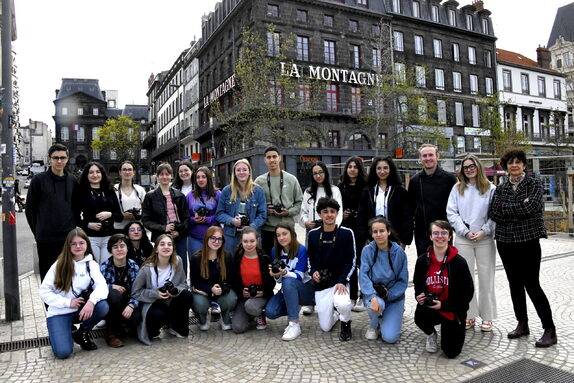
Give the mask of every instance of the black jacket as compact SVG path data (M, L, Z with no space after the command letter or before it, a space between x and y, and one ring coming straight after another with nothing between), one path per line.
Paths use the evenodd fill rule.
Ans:
M355 213L349 215L349 218L342 220L341 226L347 227L355 231L357 224L357 215L359 208L360 203L360 199L364 185L364 183L352 185L344 184L341 182L337 185L341 193L343 205L341 208L343 211L348 209L353 211Z
M76 217L76 221L80 227L84 230L89 237L103 237L112 235L114 232L113 222L120 222L124 219L120 208L116 193L112 189L106 190L100 189L103 194L97 195L93 194L90 186L86 187L78 186L73 197L73 207ZM113 214L108 220L101 221L95 216L102 211L108 211ZM98 231L92 230L87 227L90 222L102 223L102 228Z
M392 185L388 201L388 219L391 223L393 227L394 242L400 242L406 245L410 245L413 237L413 226L411 204L408 193L402 185ZM368 221L375 216L376 210L374 190L374 186L366 186L363 190L360 200L358 215L358 221L356 233L357 240L361 249L365 244L366 241L371 239L368 226Z
M465 320L469 305L474 293L474 287L472 278L466 261L460 254L456 254L451 260L447 262L448 277L449 281L448 296L448 300L441 300L442 311L453 312L455 316L461 322ZM428 252L418 257L416 264L413 278L415 297L426 291L426 285L427 273L431 262L429 253Z
M234 288L237 284L237 270L235 270L235 265L232 257L229 253L225 253L226 279L222 280L221 278L219 262L218 260L210 261L209 268L209 278L203 278L201 274L201 253L199 250L190 257L190 283L193 288L200 290L208 294L209 298L213 295L211 290L214 285L224 283L228 284L230 288Z
M167 202L162 192L160 187L147 193L142 204L142 222L147 229L151 231L151 240L155 241L159 235L166 233L164 227L168 224L167 207ZM174 188L170 188L170 192L171 198L176 208L176 212L179 223L175 225L175 229L179 234L180 238L187 235L190 214L188 204L185 195Z
M76 178L65 171L64 176L57 176L49 168L47 171L36 175L33 177L27 193L25 214L29 225L34 236L37 242L44 243L63 242L70 231L76 227L76 222L72 207L72 196L75 190L78 186Z
M263 285L262 288L264 295L262 297L268 299L273 296L273 293L275 285L275 279L270 275L269 270L269 266L271 263L270 257L264 254L259 254L258 256ZM243 299L243 288L247 286L243 282L240 271L241 259L242 257L236 252L234 259L235 269L237 274L236 283L234 289L239 299Z

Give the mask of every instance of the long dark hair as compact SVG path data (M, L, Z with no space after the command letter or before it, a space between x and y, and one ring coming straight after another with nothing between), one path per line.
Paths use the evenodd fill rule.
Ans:
M325 163L321 161L316 161L311 168L311 172L314 167L319 166L324 173L324 180L322 185L325 191L326 196L331 197L333 195L331 187L329 172L327 167ZM315 181L315 177L312 176L311 185L306 189L310 194L309 200L316 200L317 192L319 186L317 182Z
M285 222L281 222L276 225L274 233L275 237L274 238L274 246L275 252L274 259L280 259L283 248L279 243L277 239L277 229L282 228L289 231L291 236L291 243L289 244L289 248L288 257L291 261L298 253L300 248L300 244L297 239L297 234L294 226L289 223Z
M136 225L140 227L142 230L142 236L140 240L140 244L139 248L144 249L149 249L153 247L147 235L147 232L145 228L142 223L138 221L134 221L127 224L126 225L122 231L125 236L129 239L129 230L132 225ZM133 244L131 242L131 238L130 240L130 247L133 247ZM150 255L151 254L147 254L146 257Z
M197 175L200 171L205 174L207 178L206 192L206 196L216 198L216 189L214 185L212 175L208 167L202 166L193 173L192 184L193 182L193 196L197 199L199 199L201 194L201 189L197 182Z
M397 168L391 157L382 157L378 156L373 159L369 171L367 182L367 187L373 187L379 183L379 178L376 171L377 164L382 161L386 162L389 166L389 175L387 179L387 184L391 186L395 186L402 185L401 179Z
M183 183L179 176L179 170L181 166L186 166L190 169L191 173L191 183L193 186L194 180L194 168L192 163L188 161L181 161L178 165L175 171L173 183L172 181L172 187L177 188L175 189L181 190Z
M82 172L80 176L79 183L80 188L85 189L90 189L90 183L88 177L89 170L92 166L96 166L100 171L102 176L100 183L100 189L104 191L112 190L112 186L108 176L103 165L96 161L92 161L87 163Z
M363 162L359 157L355 156L350 156L347 160L340 178L340 186L345 187L351 184L351 180L347 173L347 170L351 163L354 163L358 170L358 174L355 183L361 190L365 185L366 181L366 177L365 170Z

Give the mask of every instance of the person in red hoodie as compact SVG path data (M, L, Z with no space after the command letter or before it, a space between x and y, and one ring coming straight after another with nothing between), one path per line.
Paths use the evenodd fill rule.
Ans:
M474 293L473 283L467 263L455 247L449 245L449 241L452 239L453 229L449 222L438 220L430 223L430 238L433 244L427 253L420 256L417 260L413 279L415 292L415 298L418 304L415 311L415 324L427 335L426 350L431 353L438 351L436 325L441 324L441 347L447 358L454 358L460 354L464 343L465 335L465 323L469 305Z

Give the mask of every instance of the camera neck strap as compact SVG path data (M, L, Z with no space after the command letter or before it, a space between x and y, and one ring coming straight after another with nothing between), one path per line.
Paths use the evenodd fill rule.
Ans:
M282 192L284 184L284 180L283 171L280 171L280 183L279 198L281 205L283 205L282 200ZM271 205L274 205L271 187L271 177L269 172L267 175L267 182L269 190L270 200Z
M122 198L122 194L123 194L121 186L121 183L117 185L117 187L116 191L118 191L118 199L121 210L123 212L125 211L123 207ZM134 184L132 184L132 188L133 188L137 198L141 201L141 199L138 191Z
M154 269L156 276L156 284L158 288L159 286L159 271L157 265L157 264L154 265ZM172 275L173 271L173 265L170 264L170 269L169 274L167 278L164 282L165 284L165 281L171 280Z
M87 272L90 277L90 283L88 287L88 289L91 288L93 289L94 281L91 275L89 264L89 260L87 263L86 261L86 268ZM81 295L81 291L79 295L75 291L73 285L73 277L71 281L70 280L71 285L71 289L74 296L77 298Z

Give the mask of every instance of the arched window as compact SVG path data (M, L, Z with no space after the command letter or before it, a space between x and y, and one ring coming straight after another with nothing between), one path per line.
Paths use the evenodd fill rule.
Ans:
M371 144L367 136L364 135L360 133L353 133L348 139L347 144L347 148L352 149L358 149L360 150L371 149Z

